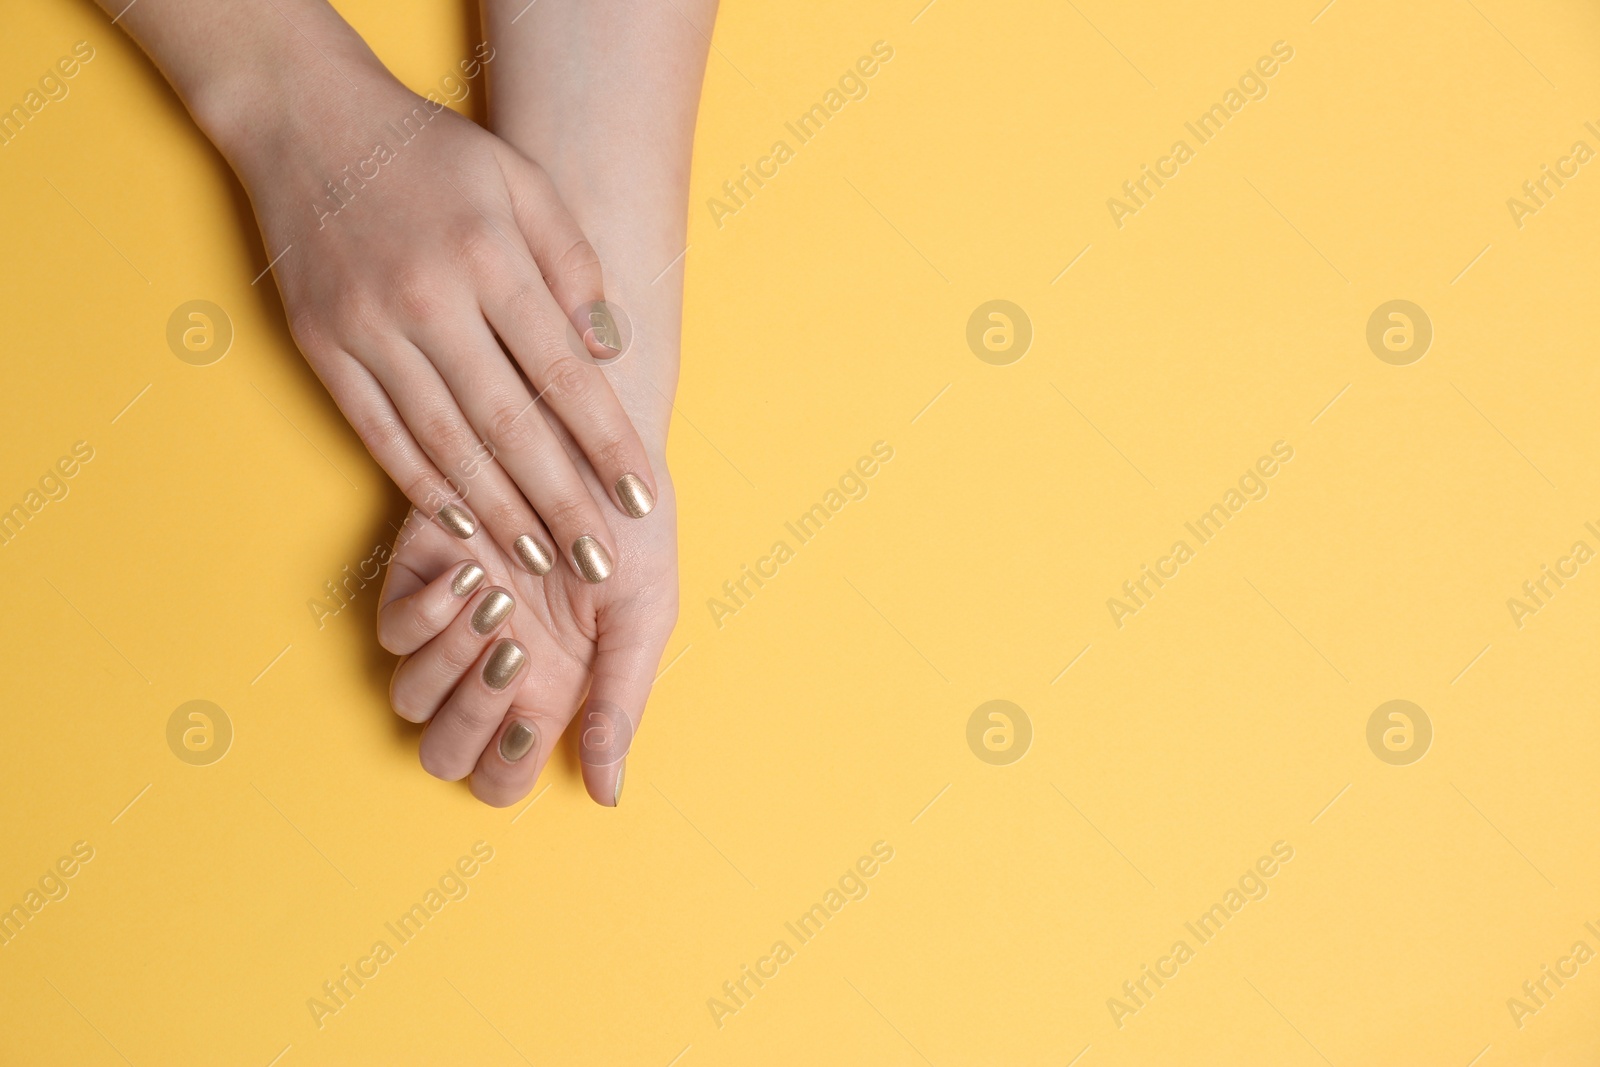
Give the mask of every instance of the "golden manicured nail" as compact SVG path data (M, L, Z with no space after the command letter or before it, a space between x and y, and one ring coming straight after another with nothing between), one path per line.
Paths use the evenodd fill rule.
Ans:
M441 507L436 515L437 520L449 532L459 538L464 540L473 536L476 530L475 521L465 509L452 503Z
M531 536L526 534L517 538L513 545L514 552L523 567L536 576L543 576L553 568L555 561L550 549Z
M491 689L497 691L503 690L516 675L526 660L526 655L522 648L513 640L505 639L496 644L484 666L482 676L484 683Z
M482 601L471 617L470 624L474 632L480 635L486 635L498 627L511 613L515 605L514 599L506 592L497 589L491 591Z
M590 321L593 334L602 346L612 352L620 352L620 336L612 314L603 300L594 304L590 312Z
M626 473L616 482L615 489L625 511L633 518L641 518L649 514L656 504L645 483L634 473Z
M613 803L613 807L618 806L623 788L626 764L625 761L618 767L618 773L614 791Z
M499 753L506 762L516 763L538 745L539 737L537 729L533 724L517 719L503 733L499 746Z
M607 579L612 572L612 562L604 547L591 536L585 535L577 539L573 546L573 556L576 567L582 577L590 583L598 583Z
M454 596L463 597L469 595L477 589L487 574L483 568L475 563L467 563L458 570L450 585Z

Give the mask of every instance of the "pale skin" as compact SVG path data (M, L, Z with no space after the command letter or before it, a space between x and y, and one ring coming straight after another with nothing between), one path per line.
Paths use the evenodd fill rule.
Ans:
M612 531L634 520L616 487L625 474L639 478L651 498L658 490L643 442L596 360L612 356L583 310L605 296L600 261L543 169L494 135L400 85L325 0L218 3L207 0L143 0L122 12L126 0L100 0L164 71L201 126L228 159L251 197L296 342L368 448L413 504L432 517L451 504L440 522L476 550L479 535L535 572L562 559L574 573L581 569L580 538L591 538L613 562L618 550ZM601 481L588 486L547 420L536 417L535 397L566 428Z
M419 752L425 769L445 779L469 776L473 793L489 804L508 805L527 795L566 728L576 720L585 789L600 804L616 804L626 748L635 734L677 612L676 503L663 455L678 367L689 150L715 3L543 0L520 16L526 0L488 0L484 24L499 57L490 69L491 128L545 168L606 265L608 293L633 320L634 341L625 357L607 371L658 472L659 504L648 517L618 529L619 566L611 581L592 587L558 571L540 580L520 572L505 556L473 556L488 575L467 597L452 595L450 583L467 561L456 542L414 515L399 539L382 598L378 632L386 648L409 656L397 670L391 692L398 713L413 721L427 721ZM484 682L483 667L497 642L515 640L529 657L511 684L497 693ZM479 636L470 628L471 613L494 586L512 593L517 610L498 630ZM537 729L537 745L515 762L504 758L499 742L519 719ZM583 467L592 486L599 481L592 468Z
M297 341L371 451L416 505L397 544L380 607L379 640L403 658L390 691L398 713L426 725L418 753L426 770L444 779L469 778L476 797L503 806L525 796L582 702L584 785L599 804L618 802L626 756L677 614L676 509L664 452L677 376L690 147L715 0L484 0L484 29L495 58L487 66L493 135L443 110L328 217L308 205L346 167L372 157L373 131L413 113L420 99L398 84L324 0L274 0L270 5L144 0L120 18L165 72L251 192L269 256L289 248L274 268ZM618 358L589 331L580 310L600 297L625 310L632 341ZM569 547L582 535L601 542L615 568L600 584L584 577ZM496 645L509 640L526 655L507 685L492 689L483 673ZM514 545L525 534L555 545L568 562L540 576ZM515 610L483 635L470 626L475 610L496 590L512 595ZM641 479L655 507L636 519L615 486L625 473ZM503 756L500 741L517 723L534 727L536 742L516 761ZM478 520L469 536L436 517L442 502L464 504ZM470 560L486 572L471 592L457 596L450 585ZM596 359L568 358L574 343Z

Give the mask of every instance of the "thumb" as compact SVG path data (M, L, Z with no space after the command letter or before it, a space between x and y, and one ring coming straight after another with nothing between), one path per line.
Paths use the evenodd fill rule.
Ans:
M507 181L514 219L551 294L593 358L602 361L614 358L626 347L626 340L605 301L600 259L543 168L509 149L501 165Z
M604 806L617 807L622 792L626 758L640 725L642 717L671 628L657 637L638 634L617 635L615 644L608 643L603 635L595 661L590 691L577 717L580 762L585 786L592 799Z

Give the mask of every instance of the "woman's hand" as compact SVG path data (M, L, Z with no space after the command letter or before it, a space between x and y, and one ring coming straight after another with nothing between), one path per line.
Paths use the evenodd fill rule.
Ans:
M586 789L597 803L614 807L622 792L624 763L677 615L675 505L669 480L663 473L661 501L647 520L626 525L618 534L621 567L615 578L601 586L588 585L561 569L541 578L529 575L499 552L464 560L460 545L414 511L398 537L380 601L378 629L382 646L403 656L391 683L391 702L401 718L425 724L418 753L424 769L445 780L469 777L473 794L491 805L507 806L526 796L582 702L578 744Z
M594 584L611 576L619 549L599 500L636 519L651 511L657 491L643 444L598 364L626 344L605 305L599 261L543 170L479 126L401 86L323 0L282 0L270 5L211 5L199 0L144 0L122 20L162 65L238 173L251 196L296 341L370 451L415 505L460 539L472 538L481 525L501 554L533 576L547 573L563 555L573 573ZM552 411L598 476L598 485L587 485L536 401Z

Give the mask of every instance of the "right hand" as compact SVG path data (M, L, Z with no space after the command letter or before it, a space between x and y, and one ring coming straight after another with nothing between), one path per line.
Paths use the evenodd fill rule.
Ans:
M562 555L571 571L590 582L604 581L620 556L597 496L636 519L653 507L658 492L645 448L599 364L620 342L604 317L586 314L604 298L599 260L541 168L471 121L413 94L380 68L355 73L358 88L335 101L323 96L284 109L290 117L264 124L246 149L230 153L250 193L296 342L370 452L417 507L462 541L486 534L503 555L534 575L546 574ZM537 399L560 420L604 487L592 494L568 451L534 404Z

